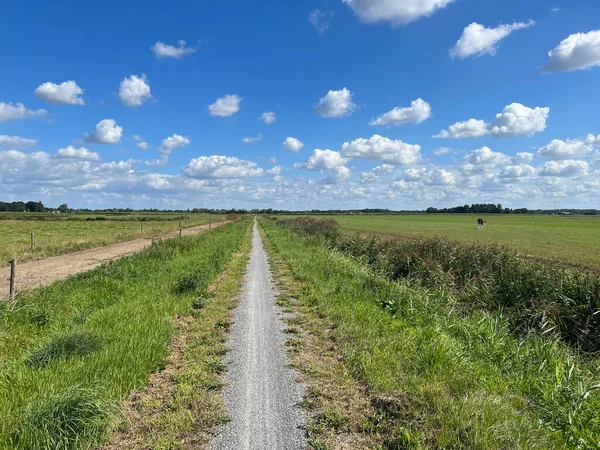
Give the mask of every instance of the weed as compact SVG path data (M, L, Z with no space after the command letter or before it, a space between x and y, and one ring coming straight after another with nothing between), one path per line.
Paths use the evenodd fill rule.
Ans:
M85 356L99 348L101 340L98 336L87 331L76 331L63 333L53 337L36 350L31 353L26 360L26 365L31 368L37 369L45 366L54 360L64 358Z

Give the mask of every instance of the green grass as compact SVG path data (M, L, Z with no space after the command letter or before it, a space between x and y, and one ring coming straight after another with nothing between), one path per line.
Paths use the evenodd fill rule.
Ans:
M13 310L4 303L0 312L0 449L91 448L105 439L109 420L118 403L133 390L144 388L150 374L163 366L173 327L172 318L178 314L192 314L192 301L202 295L202 287L214 280L243 242L250 226L250 221L240 221L198 236L169 240L152 246L143 252L34 291L19 300ZM198 282L180 290L182 275L192 275ZM203 280L197 280L196 274L203 274Z
M328 249L317 240L301 236L270 221L261 220L265 234L277 252L288 264L292 274L301 284L299 300L336 325L333 335L345 364L352 375L363 384L374 399L375 412L364 425L364 433L379 433L385 443L384 448L530 449L596 448L600 439L600 364L595 356L583 356L551 336L533 332L523 336L514 334L503 312L476 308L465 311L448 292L437 289L428 289L408 280L392 281L356 258ZM393 314L387 306L396 305Z
M143 237L149 237L177 230L181 219L181 228L188 228L222 220L223 216L204 214L160 214L148 215L132 214L110 215L88 214L67 214L59 215L35 213L0 213L0 264L5 265L10 259L15 258L20 261L43 258ZM32 231L35 235L35 251L30 251L30 238Z
M537 215L468 215L422 214L424 215L340 215L328 216L338 221L345 231L412 237L430 237L436 235L466 243L498 244L517 250L523 255L592 267L600 270L600 217L573 216L573 217ZM476 220L480 216L487 220L487 230L477 230Z

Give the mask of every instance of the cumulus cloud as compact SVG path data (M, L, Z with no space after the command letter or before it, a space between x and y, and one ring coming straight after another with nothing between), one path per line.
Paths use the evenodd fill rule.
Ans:
M331 90L324 96L314 108L315 112L325 118L335 118L347 116L353 113L357 106L352 101L353 93L345 87L341 90L335 91Z
M150 145L141 137L137 135L135 135L134 134L133 139L137 141L136 146L141 149L144 150L149 149L150 147Z
M47 111L42 109L36 110L32 110L28 109L21 103L16 103L16 104L0 102L0 123L13 119L23 119L28 118L45 116L47 113Z
M112 145L120 142L122 136L123 128L117 125L114 119L105 119L96 124L94 133L85 133L84 140L87 142Z
M147 100L152 98L150 87L144 74L140 76L134 75L124 78L120 85L119 92L119 97L123 105L131 107L137 107L142 105Z
M383 164L374 168L369 172L362 172L361 177L361 183L365 184L377 182L381 177L390 173L394 170L395 166L388 164Z
M256 163L234 157L213 155L211 156L202 156L191 160L190 163L182 168L182 173L187 177L199 179L231 179L253 177L262 176L263 170L258 167Z
M512 165L504 167L498 176L500 178L513 180L525 178L532 176L535 172L535 168L530 165L526 164L522 164L518 165Z
M485 146L465 155L462 163L460 167L461 172L467 176L480 175L487 173L490 169L502 164L508 164L510 161L510 157L502 153L492 151L489 147Z
M450 56L454 58L464 59L470 56L474 56L495 55L501 41L513 32L517 30L528 28L536 24L531 20L528 22L516 22L512 24L504 24L494 28L487 28L480 24L474 22L466 27L456 45L449 50Z
M270 125L276 122L276 116L275 112L270 111L268 112L264 112L260 117L260 118L266 125Z
M260 133L255 137L246 137L242 139L242 142L245 144L253 143L262 141L262 133Z
M462 122L458 122L450 126L447 130L443 130L438 134L433 136L434 138L447 139L477 138L488 134L488 125L484 120L470 119L468 121Z
M179 59L186 55L196 53L199 47L188 47L185 40L179 40L177 46L168 45L158 40L151 48L151 50L154 54L158 60L169 58Z
M454 152L454 149L453 149L449 147L440 147L433 150L433 154L437 156L441 156L449 154Z
M540 175L544 176L559 177L578 177L586 174L590 165L587 162L579 160L566 160L564 161L550 161L544 164L543 168Z
M18 149L23 148L30 147L36 144L37 140L33 139L29 139L17 136L0 135L0 149Z
M82 147L78 149L70 145L68 147L59 149L56 155L57 158L63 158L78 159L83 160L96 161L100 160L100 154L91 151L86 148Z
M188 138L178 134L173 134L173 135L164 139L158 149L160 153L168 155L174 150L178 148L181 148L185 147L191 143L191 140Z
M578 70L591 68L600 65L600 29L586 33L581 33L573 34L565 39L554 49L549 52L549 62L541 68L543 72L568 72Z
M232 95L227 95L221 98L218 98L216 102L208 106L209 112L211 116L228 117L232 116L240 110L240 105L243 99L239 95L236 94Z
M434 169L424 181L425 184L431 186L443 186L454 185L456 182L456 178L453 173L450 172L443 169Z
M83 93L83 89L80 88L74 80L72 80L57 84L50 82L46 82L37 87L34 91L34 95L39 99L55 105L63 104L70 105L84 105L84 100L80 97Z
M292 137L287 137L285 141L283 142L283 146L286 150L294 152L299 152L304 146L304 145L301 141L296 138Z
M375 134L370 139L360 138L350 142L345 142L342 146L341 155L347 158L357 158L371 160L379 160L389 164L398 165L409 165L417 163L421 160L420 145L407 144L400 140L394 140Z
M533 153L527 152L519 152L511 159L515 162L518 163L529 163L533 161L535 155Z
M518 103L513 103L510 105L506 106L502 112L496 115L496 119L492 122L489 130L490 134L497 138L512 138L522 136L532 136L537 132L543 132L546 128L546 123L551 108L543 107L530 108Z
M310 13L308 17L310 24L316 29L319 34L323 34L330 26L334 15L333 11L323 11L316 9Z
M312 171L319 171L337 168L345 165L349 161L341 155L340 152L333 151L328 149L324 150L319 149L315 149L306 162L301 164L295 164L295 168L301 168Z
M392 125L397 126L412 122L419 124L431 117L431 108L430 104L420 98L416 100L412 101L410 107L396 107L390 111L371 120L369 124L372 126L383 125Z
M554 160L564 160L584 156L592 152L595 148L600 146L600 135L596 136L590 134L584 139L571 139L563 140L555 139L545 146L539 148L536 156L547 157Z
M367 23L388 22L393 26L404 25L428 16L452 3L455 0L342 0L345 4L349 6L360 19Z
M319 180L322 184L328 185L332 185L340 183L347 179L351 177L351 172L348 168L344 166L339 166L341 167L336 167L330 170L328 174L324 177Z
M519 103L512 103L504 108L502 112L497 114L495 120L490 123L488 123L483 120L471 119L464 122L458 122L450 126L447 130L442 130L439 134L432 136L435 138L447 139L476 138L490 134L496 138L512 138L526 136L532 137L536 132L543 132L546 128L546 122L549 116L550 108L544 107L529 108Z

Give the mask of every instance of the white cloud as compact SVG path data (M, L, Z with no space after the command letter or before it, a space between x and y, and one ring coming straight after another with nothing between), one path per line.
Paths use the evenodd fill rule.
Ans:
M283 169L283 167L281 166L274 166L274 167L265 171L265 174L271 176L279 176L281 173Z
M519 165L512 165L504 167L498 176L499 178L508 179L517 179L526 178L531 176L535 173L535 169L531 165L525 164L521 164Z
M135 75L124 78L120 85L119 92L119 97L123 105L131 107L136 107L141 106L144 102L152 97L150 87L144 74L139 77Z
M178 134L173 134L173 135L164 139L158 149L159 152L166 155L170 154L174 149L185 147L191 143L191 140L188 138Z
M454 47L449 50L450 56L454 58L464 59L470 56L474 56L495 55L501 40L507 37L514 31L527 28L535 25L535 21L531 20L528 22L516 22L512 24L507 24L501 25L495 28L487 28L477 23L473 22L465 28L462 35Z
M340 183L346 179L350 178L351 174L350 170L344 166L339 166L341 167L336 167L330 170L326 176L319 180L321 184L330 185L334 185Z
M150 146L144 139L137 135L135 135L134 134L133 139L137 141L137 142L136 146L141 149L144 150L148 149L151 147Z
M343 166L347 163L347 159L345 158L338 152L327 149L325 150L315 149L306 162L302 164L295 164L295 168L301 168L312 171L319 171L332 169Z
M485 146L466 155L463 159L462 165L460 167L461 172L467 176L480 175L487 173L492 168L502 164L508 164L510 161L510 157L502 153L492 151L489 147Z
M37 98L47 102L51 104L84 105L84 100L80 97L83 93L83 89L80 88L74 80L72 80L57 84L50 82L43 83L35 89L34 94Z
M519 152L512 158L514 162L521 164L522 163L529 163L533 161L535 155L533 153L525 152Z
M166 44L160 41L158 41L151 47L151 51L155 54L156 58L160 60L167 58L172 58L179 59L186 55L195 53L198 49L198 47L186 47L186 41L182 40L178 40L178 46L174 46Z
M431 105L420 98L416 100L412 101L410 107L396 107L390 111L371 120L369 124L372 126L381 125L392 125L397 126L411 122L420 123L431 117Z
M100 160L100 155L87 149L83 147L77 149L70 145L68 147L59 149L56 155L57 158L63 158L78 159L83 160L96 161Z
M586 33L582 33L572 34L561 42L556 48L549 52L549 62L541 68L543 72L568 72L576 70L591 68L600 65L600 29Z
M296 138L292 137L287 137L283 144L283 146L286 150L294 152L299 152L304 146L304 145L301 141Z
M537 156L546 157L556 160L564 160L584 156L592 152L595 148L600 146L600 135L596 136L591 134L584 139L568 139L565 141L557 139L552 140L549 144L538 149Z
M546 122L549 116L550 108L546 107L537 107L533 109L518 103L513 103L505 107L502 113L497 114L496 118L490 125L490 134L497 138L512 138L522 136L532 136L537 132L543 132L546 128Z
M401 185L395 187L406 187L408 183L418 183L425 186L448 186L456 184L456 178L454 174L444 169L436 168L409 168L404 171L402 178L404 180L396 180L400 181Z
M253 177L259 176L263 174L263 170L258 167L256 163L234 157L212 155L214 156L202 156L191 160L190 163L182 168L182 173L190 178L203 179L229 179Z
M483 136L488 133L488 125L484 120L471 119L465 122L458 122L450 126L448 130L443 130L438 134L433 138L450 139L474 138Z
M208 106L209 112L211 116L229 117L237 113L240 109L240 104L243 99L236 94L232 95L227 95L221 98L218 98L216 102Z
M342 156L349 158L358 158L370 160L379 160L389 164L398 165L409 165L417 163L421 160L420 145L407 144L400 140L394 140L375 134L370 139L360 138L350 142L345 142L342 146L341 152Z
M11 119L23 119L27 118L45 116L47 113L47 111L42 109L36 110L32 110L28 109L21 103L16 103L16 104L0 102L0 123L4 122Z
M561 11L561 8L557 7L552 7L551 9L551 13L557 13Z
M253 143L262 141L262 133L260 133L255 137L246 137L242 139L242 142L245 144Z
M85 133L84 138L85 141L94 143L111 145L120 142L122 135L123 129L121 126L117 126L114 119L105 119L96 124L94 133Z
M426 180L424 181L426 185L433 186L443 186L454 185L456 182L456 177L450 172L443 169L434 169L430 174Z
M277 163L277 159L274 157L270 157L268 160L271 164L276 165Z
M270 125L276 122L276 116L275 112L270 111L268 112L264 112L260 117L260 118L266 125Z
M365 184L377 182L381 177L392 172L394 170L395 166L388 164L383 164L374 168L373 168L371 172L362 172L361 177L361 183Z
M452 0L341 0L346 4L358 15L361 20L367 23L373 23L385 21L390 22L392 26L397 26L407 24L417 20L420 18L429 16L439 9L442 9L454 1Z
M434 149L433 152L436 156L441 156L449 154L454 152L454 149L453 149L449 147L441 147Z
M33 139L29 139L17 136L0 135L0 148L9 149L14 149L30 147L36 144L37 140Z
M352 101L353 93L345 87L341 90L334 91L330 90L325 97L321 98L318 104L314 108L315 112L325 118L335 118L347 116L353 113L357 106Z
M550 161L544 164L543 169L540 174L541 176L564 177L578 177L586 174L589 166L587 162L579 160L567 160L563 161Z
M546 122L549 116L550 108L544 107L529 108L519 103L512 103L504 108L502 112L497 114L495 120L488 124L483 120L471 119L465 122L458 122L450 126L447 130L442 130L439 134L432 136L435 138L447 139L476 138L490 134L496 138L512 138L526 136L532 137L536 132L541 132L545 130L546 126Z
M323 11L316 9L310 13L308 17L309 21L313 27L317 30L319 34L323 34L330 26L334 15L333 11Z

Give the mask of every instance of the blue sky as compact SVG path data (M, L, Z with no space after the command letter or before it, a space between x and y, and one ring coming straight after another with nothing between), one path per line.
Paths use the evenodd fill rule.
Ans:
M4 70L0 70L0 200L40 200L52 206L65 202L74 207L192 208L196 207L351 208L378 207L408 209L491 201L513 207L597 207L600 193L600 29L600 2L541 1L411 0L246 1L226 0L219 2L4 2L0 23L1 54ZM270 124L260 119L264 112L276 119Z

